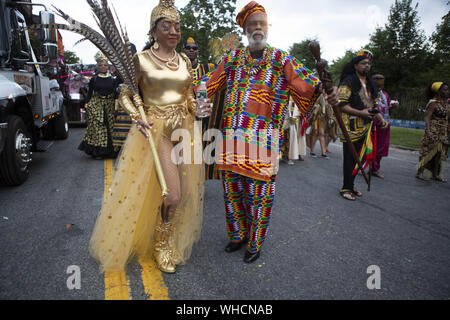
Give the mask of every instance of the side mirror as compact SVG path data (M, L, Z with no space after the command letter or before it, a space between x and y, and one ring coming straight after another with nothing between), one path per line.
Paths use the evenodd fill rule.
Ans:
M58 35L56 29L42 29L41 32L41 39L44 43L45 46L47 42L56 44L58 41ZM40 11L39 15L40 19L40 24L48 24L55 23L55 15L52 13L48 11Z
M56 44L50 43L44 43L45 52L50 61L53 60L57 59L58 55L58 47Z

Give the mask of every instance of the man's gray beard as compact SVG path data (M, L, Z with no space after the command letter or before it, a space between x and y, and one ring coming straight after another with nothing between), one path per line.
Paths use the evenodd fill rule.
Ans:
M249 49L252 51L260 51L266 48L267 44L267 34L264 34L264 38L261 40L254 40L253 36L254 36L256 32L251 35L249 35L247 36L249 44Z

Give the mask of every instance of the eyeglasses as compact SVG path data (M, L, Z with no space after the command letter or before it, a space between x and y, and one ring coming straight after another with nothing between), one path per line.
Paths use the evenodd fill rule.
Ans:
M197 46L185 46L186 51L187 50L191 50L195 51L199 49L198 48Z

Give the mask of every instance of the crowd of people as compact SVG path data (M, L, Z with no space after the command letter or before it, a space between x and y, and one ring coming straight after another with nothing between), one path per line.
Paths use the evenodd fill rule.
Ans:
M369 165L371 175L383 179L381 159L388 156L390 139L389 122L391 110L397 107L384 89L385 78L382 74L370 75L373 58L372 52L362 50L345 66L338 87L328 94L324 92L320 79L292 56L267 44L268 29L267 14L264 8L253 0L241 10L236 19L249 43L248 47L228 52L220 64L201 64L198 60L199 48L194 38L188 38L181 54L176 51L181 35L180 18L173 1L163 0L152 12L149 45L134 56L136 78L149 122L143 121L126 86L121 87L120 77L111 75L107 60L99 54L96 76L90 81L87 106L88 124L85 136L79 148L96 159L118 157L114 178L97 220L90 244L90 252L100 263L102 270L122 270L131 257L152 252L158 267L163 272L172 273L189 259L194 242L199 239L203 213L203 190L205 179L218 179L222 180L227 234L229 241L224 250L229 254L245 247L244 263L252 263L258 259L267 234L275 195L278 168L275 164L281 155L291 165L306 158L308 147L310 157L329 159L329 144L339 138L343 144L343 185L339 192L345 200L354 201L363 194L354 188L355 176ZM447 83L437 82L429 87L425 134L422 142L417 178L426 179L424 172L431 171L432 179L444 182L443 165L448 153L449 112ZM177 142L171 139L176 129L185 129L194 137L215 128L224 134L215 152L216 163L207 165L173 160L173 151ZM169 190L169 196L162 198L154 160L147 144L148 130L152 132ZM209 99L197 99L198 87L205 83ZM228 132L239 130L246 134L229 137ZM119 132L119 144L113 144L113 132ZM272 129L281 130L281 139L276 135ZM201 127L195 125L195 119L203 121ZM257 145L257 157L250 151ZM318 140L321 153L315 153ZM239 154L234 146L242 144ZM198 142L192 139L192 151ZM263 151L268 157L258 157Z

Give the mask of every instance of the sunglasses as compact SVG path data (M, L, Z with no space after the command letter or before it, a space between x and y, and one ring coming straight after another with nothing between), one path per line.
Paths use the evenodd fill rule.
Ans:
M198 47L196 46L185 46L185 49L188 50L194 50L194 51L198 50Z

